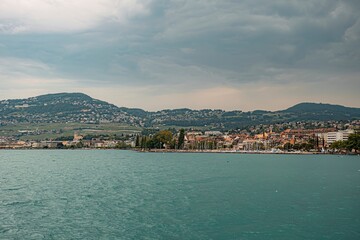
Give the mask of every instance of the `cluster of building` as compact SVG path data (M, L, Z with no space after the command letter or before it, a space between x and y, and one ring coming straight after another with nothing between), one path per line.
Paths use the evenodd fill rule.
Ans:
M185 136L184 149L191 150L200 150L211 149L224 150L251 151L293 148L295 145L299 148L324 149L328 148L334 141L345 141L351 133L355 133L353 129L349 129L341 131L338 131L334 128L321 128L317 129L290 129L280 132L273 132L272 130L258 134L252 135L246 133L230 134L224 134L218 131L204 131L206 132L195 131L187 132Z
M94 138L90 140L85 140L82 135L75 133L73 140L69 141L46 140L40 141L35 141L33 140L29 141L17 140L11 137L0 137L0 149L61 149L65 148L69 149L82 148L117 148L134 147L134 140L132 139L121 141L123 140L105 140L107 139Z
M291 149L322 150L329 148L331 144L337 141L346 141L351 133L355 133L354 128L349 128L345 130L338 130L334 128L300 129L287 129L280 132L274 132L271 127L261 133L255 134L247 132L231 133L230 132L224 133L220 131L186 131L184 137L184 142L180 149L189 150L216 150L239 151L252 151L287 150ZM0 137L0 149L24 149L32 148L36 149L51 148L59 148L57 149L67 148L128 148L136 146L139 136L133 135L129 136L125 139L120 140L99 138L85 139L82 135L75 133L72 140L58 141L54 140L32 141L25 141L17 139L13 137ZM177 141L180 134L174 135L173 141ZM174 144L175 148L180 146ZM170 146L163 146L170 149Z

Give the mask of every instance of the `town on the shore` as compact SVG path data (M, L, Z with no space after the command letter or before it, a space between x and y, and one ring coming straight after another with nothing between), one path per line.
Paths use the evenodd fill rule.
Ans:
M341 122L325 123L320 122L311 124L299 122L288 124L274 124L253 126L245 129L241 129L223 132L215 130L204 131L193 129L167 129L163 130L155 129L146 129L141 133L127 134L120 136L114 136L106 135L89 137L76 132L70 137L61 137L56 139L32 140L21 140L14 137L8 137L0 136L0 149L114 149L135 149L141 151L216 152L233 152L286 153L290 152L295 153L359 153L360 135L360 120L356 120L345 123Z

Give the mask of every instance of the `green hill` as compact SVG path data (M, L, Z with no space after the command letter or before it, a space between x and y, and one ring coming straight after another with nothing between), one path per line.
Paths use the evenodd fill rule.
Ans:
M360 108L352 108L339 105L326 104L318 103L301 103L280 112L287 114L291 114L293 119L300 120L323 120L321 121L328 120L343 120L360 119Z
M133 126L142 127L199 127L211 129L229 129L242 128L251 125L279 123L297 121L332 121L360 119L360 108L353 108L337 105L314 103L300 103L285 110L272 112L271 111L257 110L251 112L215 110L210 109L196 110L192 110L187 108L177 109L169 109L153 112L147 111L137 108L118 107L112 104L100 100L94 99L87 95L82 93L59 93L57 94L50 94L24 99L4 100L0 101L0 125L4 125L24 123L83 123L87 124L110 123L121 123Z

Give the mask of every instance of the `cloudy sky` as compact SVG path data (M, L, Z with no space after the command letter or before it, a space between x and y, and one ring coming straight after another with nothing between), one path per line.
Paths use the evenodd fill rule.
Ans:
M0 99L21 98L56 92L83 92L93 97L111 102L119 106L138 107L148 110L187 107L196 109L211 108L250 110L259 109L276 110L285 108L300 102L312 102L333 103L356 107L360 107L360 0L161 0L0 0Z

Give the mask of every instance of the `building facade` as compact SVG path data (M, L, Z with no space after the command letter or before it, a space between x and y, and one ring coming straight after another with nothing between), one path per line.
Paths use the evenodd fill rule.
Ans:
M335 142L336 141L344 141L348 140L349 135L355 132L353 131L355 130L345 130L347 131L330 132L327 133L325 137L326 139L326 143L329 145Z

